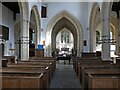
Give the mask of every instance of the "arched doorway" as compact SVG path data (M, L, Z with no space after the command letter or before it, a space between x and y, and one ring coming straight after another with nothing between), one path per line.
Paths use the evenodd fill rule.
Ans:
M83 49L83 32L80 22L73 16L68 12L68 11L64 10L60 12L53 17L48 25L46 33L46 48L45 52L49 53L49 56L51 56L51 54L52 50L56 48L56 40L55 40L57 35L60 30L64 28L68 28L73 35L75 41L74 42L74 47L77 51L77 56L81 56L81 53Z

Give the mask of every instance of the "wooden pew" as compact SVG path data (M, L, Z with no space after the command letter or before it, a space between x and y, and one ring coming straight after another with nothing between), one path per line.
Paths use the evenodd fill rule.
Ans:
M99 59L100 60L101 59L101 55L100 52L82 52L82 56L80 57L75 57L73 61L73 67L76 72L77 72L76 68L77 70L77 62L80 60L98 60Z
M2 76L1 75L0 77L2 77L2 87L4 89L11 89L9 88L14 89L19 89L23 88L22 89L26 88L27 90L27 88L30 89L30 88L42 90L46 88L47 87L46 84L46 72L45 70L37 69L31 69L25 68L27 69L15 68L10 68L6 67L8 68L2 68L1 72L2 74Z
M20 68L24 69L25 68L35 69L39 69L37 68L41 69L45 69L47 73L47 76L48 80L47 80L49 83L52 77L52 72L53 74L52 69L50 65L52 64L48 63L44 63L36 62L31 63L33 62L18 62L20 63L15 64L17 63L11 63L6 66L11 67Z
M37 68L33 66L31 67L9 67L3 68L5 71L10 72L14 72L14 70L18 72L20 72L24 71L26 74L28 72L30 73L34 72L32 73L40 73L42 70L42 74L44 71L45 75L44 82L44 86L45 88L48 87L49 83L49 78L50 80L49 75L49 70L48 69L50 68L45 68L37 67ZM25 71L26 71L26 72L25 72Z
M77 71L78 69L77 73L78 71L78 76L80 80L81 84L82 83L82 79L81 81L82 77L82 70L86 69L87 68L98 68L107 67L105 66L110 67L111 67L112 62L110 61L96 61L94 60L90 62L86 61L81 61L78 63L78 67ZM116 65L115 67L117 67Z
M96 65L91 65L93 64L89 65L85 65L81 66L80 71L80 76L79 77L81 82L81 84L84 79L84 73L86 69L109 69L114 68L115 69L120 68L120 64L115 65L107 63L96 63Z
M32 59L30 60L22 61L22 60L19 62L25 62L23 63L28 62L32 62L32 63L36 62L45 63L51 63L54 71L55 71L56 65L55 60L51 60L53 59L49 60L45 59L46 60L42 59L44 60L38 60L34 59L36 60Z
M1 58L6 59L8 60L8 62L15 63L15 56L4 56Z
M116 76L120 76L120 68L115 69L117 68L106 68L100 69L102 68L95 68L97 69L93 68L95 69L85 69L84 72L84 77L82 78L84 78L82 86L84 90L89 90L90 89L91 90L91 88L94 89L96 88L92 87L93 86L93 82L88 81L91 79L90 75L94 75L92 76L96 75L99 76L99 81L97 78L96 81L98 84L100 80L101 81L103 80L101 79L108 78L110 76L113 76L111 77ZM107 87L107 86L110 86L109 85L109 83L107 83L104 85L103 84L99 85L100 87L105 86L106 85L106 87L104 87L102 88L111 88L111 87ZM110 80L108 79L110 82L111 80L110 78ZM106 77L107 75L108 75L108 77ZM116 81L115 83L117 83ZM113 86L112 89L113 88L114 88Z
M76 73L78 76L78 66L81 61L82 63L85 62L91 62L89 63L93 62L97 62L102 61L97 58L75 58L73 67L74 67Z
M3 60L2 58L2 67L7 67L8 59L4 58Z
M83 52L82 55L82 57L88 57L86 58L96 57L96 55L97 57L96 52Z
M52 60L47 60L48 58L43 60L42 59L40 60L34 60L32 59L28 61L21 61L16 64L17 63L8 63L7 65L10 70L10 72L7 71L7 75L9 78L10 78L8 74L10 74L11 75L15 73L16 77L15 75L16 79L18 80L21 76L17 77L19 76L16 75L19 75L16 73L20 73L20 75L21 75L21 71L19 71L19 69L22 70L26 70L27 73L28 72L28 70L32 71L31 70L33 71L36 70L40 71L38 70L45 70L46 74L43 76L46 76L43 84L45 85L43 86L42 84L42 87L45 87L45 88L48 87L48 80L50 83L51 76L53 75L53 71L55 71L55 60L50 59ZM28 74L24 73L26 74L23 76L25 76L25 77L23 77L22 77L24 80L26 76L27 77L27 78L30 76ZM37 78L39 76L35 77L33 75L33 78ZM6 74L4 73L3 75L5 76ZM24 75L23 74L25 71L23 73L22 71L22 75ZM30 78L32 78L32 75L30 75L31 77ZM12 73L12 74L10 73L11 71ZM47 71L46 69L47 67ZM17 70L18 72L16 72ZM15 69L15 72L14 71ZM27 75L28 75L28 77L27 76Z
M3 56L2 59L2 67L7 67L7 64L8 62L15 63L15 57L13 56Z
M33 57L29 58L29 60L55 60L55 58L53 57Z
M29 60L25 61L22 61L17 63L25 63L23 64L28 63L35 64L39 63L37 64L45 64L49 66L51 67L49 67L50 69L51 75L50 73L51 77L52 77L56 67L55 68L55 64L53 60Z
M79 76L81 83L82 81L81 82L82 74L82 69L91 68L104 68L115 67L120 67L119 64L120 66L120 63L115 64L111 61L99 61L101 60L97 61L93 60L94 61L89 62L89 59L88 61L84 60L86 61L79 61L78 66L78 78Z
M81 82L83 87L85 88L84 85L84 81L83 83L85 76L84 78L83 70L86 69L94 69L98 68L103 69L105 68L108 69L112 67L112 68L116 68L116 70L119 66L120 68L120 63L116 64L118 65L114 64L113 65L113 61L106 61L98 60L92 59L94 60L90 59L92 60L86 59L80 59L82 60L78 59L77 61L77 65L76 66L78 67L76 67L78 71L78 77L80 78L80 82Z
M73 59L73 67L76 73L77 73L78 69L77 71L78 67L78 62L84 59L87 60L88 60L88 58L76 57ZM95 60L97 60L96 58Z
M15 67L19 67L17 66L21 67L30 67L31 64L32 65L36 65L34 67L47 66L49 66L49 71L50 75L49 73L50 77L51 80L52 77L56 67L55 67L54 63L55 65L54 60L27 60L25 61L20 61L16 64L11 63L13 64L8 64L9 68L10 66ZM26 64L27 64L27 65L26 66ZM28 66L28 65L29 65L29 66Z
M30 57L32 58L28 58L30 59L26 61L37 61L35 62L40 61L52 61L54 66L54 70L55 72L56 64L56 59L53 57ZM21 61L21 60L20 59L20 61Z
M119 75L117 74L111 75L113 74L108 74L104 75L100 74L88 74L88 88L89 90L100 89L116 90L120 90L120 73Z

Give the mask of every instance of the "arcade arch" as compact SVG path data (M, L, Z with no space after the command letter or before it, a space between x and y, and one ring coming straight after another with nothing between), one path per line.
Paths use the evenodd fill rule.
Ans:
M56 36L60 30L64 28L65 27L69 29L72 33L75 41L74 40L75 44L74 42L74 47L77 51L77 56L81 56L81 53L83 49L83 32L82 27L79 21L67 11L65 10L62 11L57 14L51 19L49 24L48 25L46 32L46 52L51 54L49 55L51 56L51 55L52 50L56 48L55 40Z

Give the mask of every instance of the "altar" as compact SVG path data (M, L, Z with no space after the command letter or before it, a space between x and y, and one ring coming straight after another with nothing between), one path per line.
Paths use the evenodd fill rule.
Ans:
M68 60L69 60L69 65L71 60L71 55L69 54L58 54L57 57L57 61L62 60L64 60L64 64L65 64L65 61Z

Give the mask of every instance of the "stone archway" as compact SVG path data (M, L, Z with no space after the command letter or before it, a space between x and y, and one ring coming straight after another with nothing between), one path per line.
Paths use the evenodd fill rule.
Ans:
M73 44L74 47L72 48L77 49L77 36L76 38L77 32L75 32L76 28L74 26L67 18L64 17L62 18L57 22L53 28L52 33L52 41L51 42L52 50L56 49L56 38L58 33L64 28L68 29L72 34L74 38L74 46Z
M90 19L90 25L89 23L90 29L90 52L95 52L96 50L96 25L98 24L95 24L99 22L96 22L100 20L97 20L101 18L100 17L98 18L99 15L97 14L101 13L98 11L100 11L100 7L99 7L98 3L93 3L91 14Z
M37 46L40 42L40 17L37 6L33 6L31 11L30 20L30 26L34 26L33 27L35 31L35 48L37 48ZM32 17L32 16L33 16L34 17ZM31 20L32 19L32 22Z
M55 49L55 43L54 45L55 41L54 39L55 39L58 32L59 32L59 28L58 31L55 31L54 28L57 23L59 23L60 20L63 20L64 22L64 20L70 23L70 25L72 25L74 28L71 30L70 28L71 32L76 32L72 34L74 34L74 38L76 39L76 43L74 43L76 47L75 47L77 50L77 56L81 56L81 52L83 51L83 30L81 25L79 21L80 20L78 20L67 11L65 10L62 11L57 14L51 19L49 24L48 25L46 32L46 48L45 52L50 54L48 55L51 56L51 52L54 47ZM68 27L69 25L68 26L66 22L66 27Z

